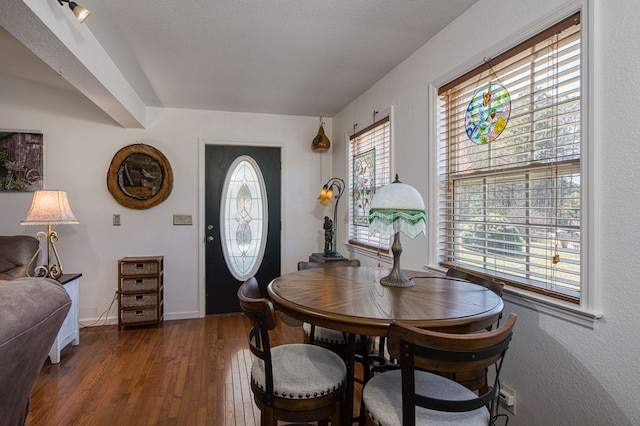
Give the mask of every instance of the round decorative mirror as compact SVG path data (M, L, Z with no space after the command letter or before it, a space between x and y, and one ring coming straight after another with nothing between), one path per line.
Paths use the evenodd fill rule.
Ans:
M126 207L136 209L148 209L163 202L170 194L173 186L173 176L170 164L164 155L154 147L143 144L132 144L119 150L112 159L107 176L107 184L109 191L117 202Z

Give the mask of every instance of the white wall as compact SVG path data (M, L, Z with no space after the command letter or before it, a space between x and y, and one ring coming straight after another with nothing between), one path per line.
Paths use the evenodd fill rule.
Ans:
M319 125L319 118L150 108L150 123L147 129L123 129L82 96L36 85L29 82L0 75L0 129L41 131L44 135L44 163L45 189L62 189L67 191L72 208L79 220L80 225L61 225L56 228L60 238L58 247L65 272L81 272L80 301L80 319L83 324L90 324L108 307L117 287L117 260L123 256L165 255L165 319L198 317L202 303L201 253L203 237L200 226L201 220L200 144L202 139L233 143L256 143L282 147L282 194L283 198L282 235L282 272L295 270L297 261L323 248L322 219L327 212L315 198L330 175L330 152L322 154L312 152L310 147ZM174 175L173 191L165 202L148 210L132 210L119 205L107 190L106 175L111 159L121 147L142 141L159 149L169 159ZM31 193L0 193L0 235L25 234L34 235L40 228L19 226L31 203ZM172 226L172 214L193 214L193 226ZM111 226L113 213L121 214L122 227ZM325 119L325 130L331 135L331 119ZM117 314L117 304L109 314L112 323Z
M429 112L428 85L477 64L488 52L523 36L545 21L551 22L558 11L583 4L577 0L483 0L330 121L326 120L334 151L333 166L328 154L311 153L309 146L319 124L316 118L159 109L150 110L151 122L147 130L129 130L120 128L84 98L0 75L0 129L43 131L45 144L45 189L66 189L80 225L59 226L60 252L66 270L82 272L80 318L89 323L108 307L116 282L116 261L123 256L164 254L166 259L166 309L168 318L197 317L200 297L199 252L201 245L199 191L199 138L236 141L262 141L283 146L283 233L283 271L295 269L297 259L322 247L321 219L326 213L314 199L320 186L331 176L346 177L345 138L356 121L361 129L371 122L372 111L393 107L394 162L402 180L417 187L429 201ZM640 424L640 409L638 405L640 365L635 356L640 352L640 297L636 280L640 273L638 254L640 163L635 125L640 114L640 87L637 83L640 58L638 52L640 5L634 0L594 1L592 35L596 44L593 69L596 99L592 123L585 123L593 130L599 167L594 202L597 222L594 226L598 243L594 260L603 317L593 331L539 311L535 305L525 307L507 302L505 311L519 314L515 338L506 360L503 381L517 391L517 415L511 418L510 425L563 425ZM163 204L146 211L129 210L116 203L107 191L105 179L110 160L119 148L141 140L160 149L173 165L175 184L171 195ZM34 234L36 228L19 226L30 204L31 194L1 194L0 199L0 234ZM403 268L423 268L427 258L428 241L403 239ZM171 226L174 213L193 213L194 227ZM111 227L111 214L121 213L123 226ZM340 247L342 253L374 263L357 251L347 252ZM345 218L346 202L342 202L339 216ZM345 241L343 226L338 241Z
M595 87L586 89L586 96L593 96L592 122L585 116L585 130L591 130L595 148L592 156L599 170L594 178L594 241L593 278L600 294L599 306L604 315L592 330L541 312L537 305L523 301L518 305L507 302L505 310L519 314L513 343L508 353L502 379L517 392L517 415L511 418L510 425L608 425L640 424L640 409L638 405L640 366L636 356L640 349L640 292L636 281L640 273L638 258L639 200L637 196L640 183L637 126L640 107L640 87L637 83L640 58L638 53L640 5L636 0L603 1L520 0L516 1L481 0L476 5L336 116L333 122L333 141L339 141L352 132L352 123L360 123L359 129L371 123L371 111L393 107L394 172L399 170L401 180L418 188L430 203L434 198L428 191L433 161L429 156L430 134L428 84L442 83L481 63L483 58L513 44L582 5L593 17L593 27L583 19L583 29L590 32L594 46L591 70ZM431 234L428 241L403 239L402 266L409 269L422 268L429 259L427 247L432 246L435 235ZM334 174L346 175L345 149L334 154Z

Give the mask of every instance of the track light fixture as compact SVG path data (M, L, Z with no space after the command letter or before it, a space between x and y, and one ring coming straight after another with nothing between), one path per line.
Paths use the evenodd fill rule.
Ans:
M57 0L60 5L63 6L63 3L68 3L69 8L73 11L73 13L78 21L82 23L88 18L91 13L91 11L83 7L72 1L68 0Z

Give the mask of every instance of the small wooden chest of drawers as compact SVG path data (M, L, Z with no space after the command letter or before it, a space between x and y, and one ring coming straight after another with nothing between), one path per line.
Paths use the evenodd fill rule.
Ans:
M152 324L159 324L163 319L164 310L163 301L163 256L152 256L148 257L126 257L118 260L118 281L119 329L128 326Z

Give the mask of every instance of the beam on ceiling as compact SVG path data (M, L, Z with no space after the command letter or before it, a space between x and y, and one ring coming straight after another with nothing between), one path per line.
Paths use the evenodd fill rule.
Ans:
M123 127L128 128L144 128L146 124L146 106L88 28L78 22L67 7L61 7L56 0L21 0L17 1L2 1L3 12L0 16L0 25L66 80Z

